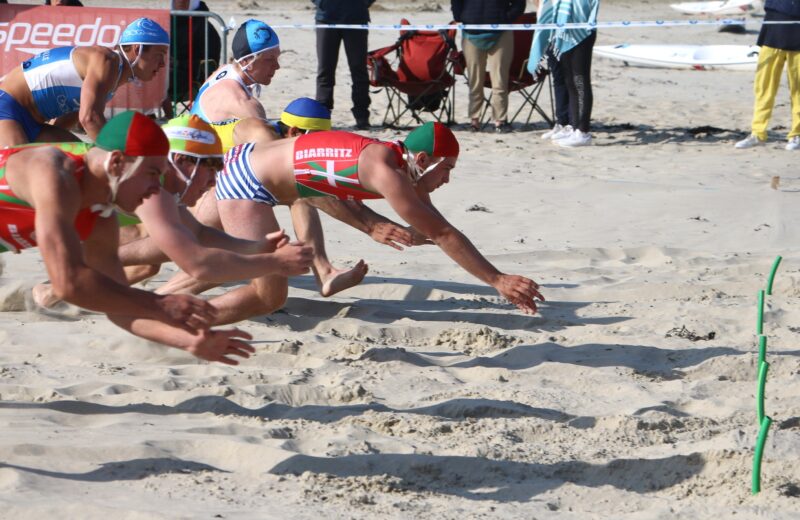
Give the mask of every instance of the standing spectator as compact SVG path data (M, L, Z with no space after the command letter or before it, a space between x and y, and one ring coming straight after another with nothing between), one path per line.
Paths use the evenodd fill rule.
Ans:
M57 0L53 1L49 0L45 0L44 5L61 6L70 6L83 7L83 4L78 0ZM0 2L1 3L7 3L5 2Z
M189 88L193 86L194 78L189 75L190 64L189 51L190 45L192 49L191 63L192 75L197 76L199 71L203 69L203 59L213 60L208 67L209 72L213 72L220 65L221 45L221 39L215 27L209 23L208 32L208 57L205 56L206 42L206 30L205 25L207 18L200 16L172 16L172 25L174 32L171 40L170 57L173 61L168 76L169 85L167 97L162 105L162 109L168 119L173 117L172 99L178 102L190 100ZM172 11L188 11L209 12L208 6L202 0L172 0ZM194 87L191 98L197 93ZM191 36L189 32L191 19Z
M480 128L480 117L484 99L483 90L487 63L492 86L491 103L495 132L509 132L512 126L507 122L509 73L513 55L513 33L509 31L467 29L463 31L462 48L466 64L466 69L469 86L469 112L471 129L477 132ZM525 11L526 0L451 0L451 8L455 21L465 24L504 24L511 23Z
M369 80L366 63L368 48L368 30L348 29L316 29L316 38L318 65L316 95L316 100L332 111L334 103L335 74L341 42L343 41L352 80L352 112L358 129L365 130L370 127L369 118L370 99L369 94ZM320 24L365 24L370 21L369 8L376 0L311 0L317 7L315 21Z
M780 83L780 79L785 63L787 67L788 84L790 91L792 111L792 124L785 150L800 150L800 26L793 24L763 24L757 42L760 48L757 70L754 83L755 102L750 136L736 143L735 148L749 148L764 144L767 138L767 129ZM765 11L764 21L800 21L800 0L766 0L764 7Z
M546 139L555 140L559 139L564 135L572 132L572 128L570 124L569 94L566 85L561 64L555 57L551 49L547 53L547 61L552 80L555 101L556 119L555 125L549 130L542 135L542 139Z
M592 141L590 126L593 98L591 82L591 64L593 47L596 40L596 30L582 29L538 30L534 37L528 64L529 71L534 73L539 66L542 58L548 51L552 52L555 59L560 61L568 93L570 116L570 124L560 132L556 141L560 146L569 147L590 145ZM600 0L541 0L538 16L538 23L596 23Z

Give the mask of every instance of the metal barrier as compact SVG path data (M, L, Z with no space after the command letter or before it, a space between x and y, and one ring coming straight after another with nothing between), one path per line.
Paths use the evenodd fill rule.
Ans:
M193 86L195 74L193 70L193 58L192 25L195 18L203 18L204 30L204 41L203 58L200 62L203 67L203 79L207 78L216 67L228 62L228 34L231 30L217 13L205 11L191 11L175 10L171 13L171 34L176 37L178 17L188 17L188 42L173 41L172 50L172 81L170 86L172 94L172 106L174 115L179 115L178 109L179 105L184 109L179 113L188 111L193 99ZM178 46L182 43L188 45L189 52L188 63L189 71L188 78L188 99L177 99L178 90L177 85L178 81L177 52ZM209 19L213 19L218 25L221 42L221 48L220 63L215 63L214 68L210 68L211 59L209 59Z

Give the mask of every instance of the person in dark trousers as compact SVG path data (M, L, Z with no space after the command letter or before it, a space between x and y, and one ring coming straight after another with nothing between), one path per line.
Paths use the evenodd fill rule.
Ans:
M205 59L206 37L205 22L205 16L173 16L172 21L174 33L171 40L170 57L173 61L168 76L169 85L168 95L163 104L162 108L168 118L173 118L173 110L172 103L173 99L179 102L190 100L189 88L195 78L202 78L200 83L205 80L203 59ZM221 42L219 34L213 24L209 23L208 32L208 59L214 61L209 63L208 68L209 74L214 71L220 66ZM172 10L180 11L210 12L205 2L197 0L172 0ZM192 48L191 65L193 78L189 77L190 62L189 55L190 43ZM197 95L197 89L193 87L192 99ZM190 36L189 19L192 23Z
M323 28L316 30L317 57L318 61L316 100L332 111L334 104L335 75L341 43L343 42L352 79L352 112L358 129L363 130L370 128L369 117L370 98L369 93L369 80L366 63L368 48L368 30ZM317 7L315 21L319 24L365 24L370 21L369 8L376 0L311 0Z
M535 32L528 62L528 72L535 73L541 65L542 58L549 53L560 63L569 97L569 124L550 138L561 147L573 147L590 145L592 141L590 130L591 115L593 106L593 94L591 82L591 70L592 52L598 31L581 28L539 30ZM597 21L600 0L539 0L538 24L593 23Z
M551 51L548 51L546 56L549 70L552 79L553 91L555 103L556 121L553 127L542 135L542 139L560 139L561 135L569 130L565 130L570 123L570 117L569 94L560 62L555 57Z
M467 29L463 32L462 49L466 64L469 87L469 105L470 125L473 132L480 129L480 119L484 98L483 90L487 64L492 86L491 103L495 132L508 132L512 126L507 122L509 77L514 48L514 40L512 31L483 30ZM465 24L509 24L525 12L526 0L451 0L451 9L455 21Z

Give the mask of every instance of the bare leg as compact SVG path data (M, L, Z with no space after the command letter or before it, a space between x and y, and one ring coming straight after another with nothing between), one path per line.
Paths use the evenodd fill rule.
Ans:
M28 138L22 126L16 121L8 119L0 120L0 149L28 143Z
M223 228L217 207L216 195L215 188L213 187L203 194L194 206L189 208L194 217L201 223L207 226L222 230Z
M218 310L217 324L233 323L253 316L271 313L284 305L288 294L288 281L286 277L272 275L255 279L247 285L215 298L210 301ZM268 233L280 230L271 206L246 200L224 200L216 202L225 232L233 236L258 241Z
M233 135L234 144L239 144L251 142L267 142L279 139L280 137L272 126L262 119L251 117L240 120L234 128Z
M304 200L300 199L294 202L290 207L293 225L297 238L314 249L314 262L312 268L320 289L321 295L327 297L358 284L362 281L369 269L362 259L352 268L348 270L335 269L329 261L325 250L323 230L317 209Z

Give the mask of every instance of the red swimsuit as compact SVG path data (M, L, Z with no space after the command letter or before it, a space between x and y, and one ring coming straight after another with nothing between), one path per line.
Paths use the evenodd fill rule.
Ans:
M28 203L18 198L9 187L5 178L7 161L10 156L31 147L8 148L0 150L0 253L9 251L18 252L22 249L37 247L37 243L35 239L35 209ZM84 155L92 145L82 143L64 143L51 145L57 147L76 163L76 168L74 174L76 181L80 182L84 172ZM74 225L81 239L85 240L91 232L99 215L86 207L77 214Z
M299 137L294 146L294 171L297 189L300 197L334 196L342 200L355 200L384 198L380 195L361 186L358 176L358 160L361 153L366 146L373 144L380 144L390 147L397 155L398 165L404 164L403 149L398 143L382 141L343 131L328 131L306 134Z

